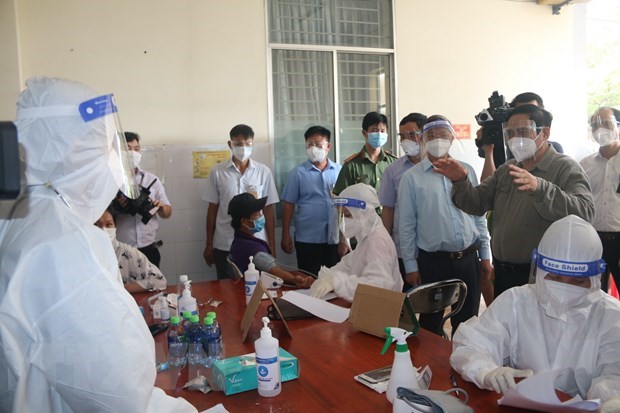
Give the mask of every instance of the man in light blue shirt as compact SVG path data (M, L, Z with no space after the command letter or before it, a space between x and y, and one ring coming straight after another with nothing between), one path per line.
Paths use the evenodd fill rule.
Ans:
M334 163L327 157L331 147L330 140L331 134L329 130L321 126L312 126L305 133L305 143L308 160L291 170L281 196L283 203L282 228L282 237L281 246L283 251L290 254L295 249L299 268L316 275L319 271L321 266L332 267L339 261L338 248L338 227L331 194L342 165ZM295 229L294 244L290 232L290 225L294 215ZM297 213L294 212L297 205Z
M387 230L390 234L395 244L398 255L399 269L404 282L403 291L408 290L413 286L406 281L406 273L401 256L400 249L398 226L398 210L397 206L398 190L399 185L402 175L421 160L420 148L421 142L421 130L426 119L425 115L418 113L410 113L401 120L398 134L404 155L390 165L385 169L378 194L380 202L382 206L382 221Z
M415 286L421 283L429 283L454 278L462 279L467 285L468 289L464 306L451 320L454 334L460 323L478 314L480 299L480 277L487 278L491 276L492 270L490 262L490 239L484 217L473 216L465 213L456 207L451 200L452 181L434 171L433 162L447 157L452 142L456 136L449 121L444 116L434 115L427 119L422 131L423 149L423 159L402 176L399 188L400 194L398 198L400 245L408 282ZM443 313L420 315L420 326L441 335L441 321ZM473 168L469 165L462 163L468 170L468 178L477 186L477 179Z

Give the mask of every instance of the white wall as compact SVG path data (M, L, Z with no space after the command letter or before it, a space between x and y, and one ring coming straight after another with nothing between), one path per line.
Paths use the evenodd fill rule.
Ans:
M22 80L34 75L61 76L86 83L104 93L115 92L124 128L140 132L145 146L165 145L165 184L175 210L172 219L162 222L160 234L164 240L163 269L174 283L178 274L188 273L195 277L214 278L202 261L200 244L204 244L204 216L206 207L198 192L205 181L194 180L188 172L192 149L217 146L226 142L231 126L243 122L253 126L260 149L259 159L272 166L273 147L269 137L268 87L265 0L108 0L101 3L87 0L0 0L0 115L11 119ZM586 109L583 76L583 44L578 26L585 24L579 6L565 6L559 16L552 15L549 7L523 2L496 0L394 0L395 20L396 90L398 119L412 111L444 114L455 123L469 123L475 134L474 115L487 106L487 97L496 89L508 99L521 92L532 91L539 93L555 117L552 136L566 147L585 136ZM482 166L471 140L452 153L478 167Z

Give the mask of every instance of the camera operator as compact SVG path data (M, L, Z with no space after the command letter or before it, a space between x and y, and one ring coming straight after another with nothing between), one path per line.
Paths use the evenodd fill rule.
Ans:
M140 137L136 132L125 132L125 136L132 166L135 171L136 183L150 191L148 197L142 205L142 210L146 204L150 209L142 214L138 213L131 214L124 210L128 201L124 196L120 195L115 199L121 207L116 215L117 231L117 240L137 248L154 264L159 268L161 256L156 244L156 234L159 224L157 218L169 218L172 213L172 208L165 192L163 185L156 175L140 169L141 154ZM150 217L149 212L154 215Z
M476 144L484 153L484 164L481 176L481 181L495 173L496 165L494 158L494 144L490 143L486 144L481 142L483 135L484 125L476 133ZM543 99L538 94L531 92L525 92L516 96L509 104L511 109L524 104L529 104L544 108ZM557 142L550 141L547 143L551 144L558 153L563 153L563 147ZM507 147L505 160L513 159L513 155Z

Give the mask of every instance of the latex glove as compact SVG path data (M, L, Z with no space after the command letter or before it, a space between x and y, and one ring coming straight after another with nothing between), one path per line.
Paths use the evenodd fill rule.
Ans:
M530 369L519 370L508 367L499 367L488 371L480 373L477 378L479 383L482 383L483 387L489 389L493 389L495 392L504 394L511 388L516 388L515 378L520 377L528 377L533 375L533 371Z
M317 273L318 278L328 277L332 277L334 274L335 270L332 270L332 269L325 266L321 266L321 267L318 274Z
M600 413L611 413L620 412L620 397L616 397L609 400L604 403L601 407Z
M320 277L315 281L313 283L310 290L312 297L321 298L334 289L334 284L331 277L327 277L323 276L325 277Z

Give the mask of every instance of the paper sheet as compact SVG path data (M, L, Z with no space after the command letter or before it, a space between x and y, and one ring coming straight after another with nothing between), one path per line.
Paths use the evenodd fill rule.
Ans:
M558 398L555 391L555 381L558 375L567 369L560 369L539 374L530 377L518 383L516 389L510 389L498 402L498 404L551 413L590 412L596 412L600 408L601 404L599 399L591 400L584 400L578 395L571 399L562 403Z
M208 409L201 412L202 413L229 413L229 411L224 408L223 404L220 403Z
M348 319L350 311L348 308L341 307L327 302L323 299L315 298L297 291L288 291L283 293L282 298L287 301L311 313L316 316L328 321L337 323L341 323Z

